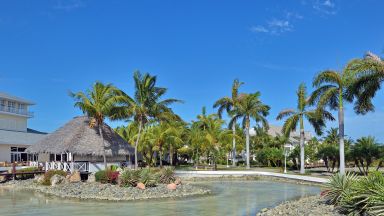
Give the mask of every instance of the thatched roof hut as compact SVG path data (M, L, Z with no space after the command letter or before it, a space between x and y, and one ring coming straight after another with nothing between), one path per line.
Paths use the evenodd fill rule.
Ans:
M72 155L76 155L98 157L102 156L103 154L104 147L101 142L101 138L99 133L98 126L90 127L90 120L88 117L82 116L80 117L76 117L54 132L48 135L43 139L30 147L25 151L35 154L45 153L52 154L58 154L71 153ZM125 156L134 155L134 148L130 145L106 124L104 124L102 128L105 142L105 149L107 157Z

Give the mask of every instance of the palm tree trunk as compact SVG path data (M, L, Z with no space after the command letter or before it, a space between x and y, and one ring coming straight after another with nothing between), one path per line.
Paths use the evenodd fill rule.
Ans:
M304 153L305 155L304 148L304 138L305 138L303 118L301 116L300 121L300 173L303 174L305 173L305 161L304 163L305 158Z
M232 147L232 166L236 166L236 141L235 137L236 133L236 120L233 122L232 129L233 138L232 142L233 146Z
M173 151L172 146L170 143L169 150L170 164L171 167L173 164Z
M105 144L103 136L102 127L101 125L103 124L101 123L98 124L99 133L100 135L103 148L103 159L105 170L107 170L108 169L106 157Z
M345 174L345 162L344 145L344 110L342 106L339 109L338 115L339 121L339 143L340 165L340 174L343 175Z
M164 167L163 166L162 160L163 158L162 151L160 147L159 154L159 160L160 168Z
M142 128L142 121L140 121L139 124L138 136L135 143L135 169L139 168L138 167L138 153L137 151L140 137Z
M246 128L246 169L250 169L250 156L249 141L249 123Z

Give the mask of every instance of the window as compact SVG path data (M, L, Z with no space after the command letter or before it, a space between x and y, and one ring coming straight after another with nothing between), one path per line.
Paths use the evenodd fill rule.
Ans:
M18 106L19 112L23 113L25 110L25 104L19 104Z
M12 101L8 101L8 111L10 112L14 112L15 111L16 103Z
M0 111L5 111L6 109L6 104L5 106L6 101L4 99L0 99Z

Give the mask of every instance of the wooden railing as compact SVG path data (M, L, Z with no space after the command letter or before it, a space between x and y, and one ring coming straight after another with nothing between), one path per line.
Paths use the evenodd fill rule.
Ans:
M72 172L76 170L80 171L81 172L88 172L89 170L89 163L87 162L46 162L45 165L45 169L46 171L51 170L62 170L68 172Z

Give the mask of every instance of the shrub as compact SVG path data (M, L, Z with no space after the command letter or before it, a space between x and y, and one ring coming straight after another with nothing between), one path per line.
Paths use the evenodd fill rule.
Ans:
M326 186L327 190L324 191L325 197L329 203L340 207L342 213L350 215L384 215L384 176L379 172L374 172L366 176L361 178L357 178L357 176L352 174L341 175L339 174L334 175Z
M68 174L64 171L60 170L51 170L47 171L44 175L44 178L42 183L43 185L50 186L51 184L50 179L51 181L52 176L56 175L60 175L64 177Z
M164 168L160 170L158 178L159 183L164 184L168 184L174 182L176 178L175 177L174 172L174 168L170 167L164 167Z
M345 193L339 204L342 207L343 213L350 214L359 214L364 215L366 212L369 215L384 215L384 177L381 173L377 172L373 172L367 176L360 179L353 184L350 190Z
M117 183L118 175L119 177L119 172L115 171L107 170L101 170L95 173L95 179L96 181L104 184L107 183L115 184Z
M139 182L143 183L144 185L148 187L152 187L156 186L156 185L158 181L158 176L154 171L149 168L145 168L140 171L140 177Z
M328 203L334 205L336 205L341 201L343 194L347 193L347 192L356 181L357 180L357 176L356 175L351 173L347 173L346 175L336 174L335 175L331 177L330 181L325 185L326 189L327 190L323 192Z
M111 165L110 167L110 171L117 171L119 167L120 166L115 165Z
M37 167L26 167L28 168L24 168L16 171L19 173L25 173L38 171L40 169ZM20 174L15 176L20 179L25 179L32 178L35 176L32 174Z
M130 186L135 187L139 181L140 179L140 170L128 169L121 174L119 178L120 178L120 186L124 187L128 187Z

